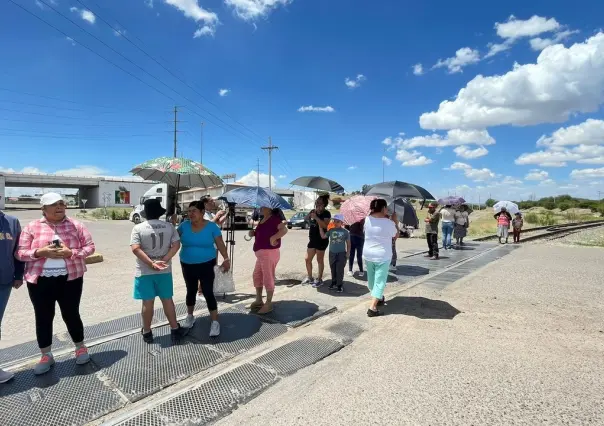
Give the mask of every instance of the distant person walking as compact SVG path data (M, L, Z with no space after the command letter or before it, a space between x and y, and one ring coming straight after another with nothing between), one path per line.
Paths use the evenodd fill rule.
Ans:
M211 317L210 337L216 337L220 335L220 325L218 321L218 312L217 301L214 294L214 286L215 272L214 268L217 264L217 249L223 257L222 269L226 272L230 269L230 261L220 229L216 223L208 221L204 217L205 210L203 202L195 201L189 204L188 213L189 220L182 223L178 228L181 241L180 261L187 290L186 294L187 316L182 327L189 328L193 327L195 321L194 314L197 292L200 285Z
M425 256L428 257L432 260L438 260L439 258L438 228L438 224L440 219L440 214L436 212L436 204L430 203L428 207L428 211L427 216L424 220L425 224L425 230L428 247L428 254Z
M153 318L155 297L159 298L171 328L171 339L176 344L189 330L181 327L177 321L175 306L173 300L173 279L171 265L171 260L178 252L180 248L180 239L175 227L170 223L159 219L166 212L158 199L149 199L144 201L144 209L147 220L134 226L131 234L130 247L136 258L133 298L142 302L142 327L141 332L143 339L146 343L153 343L153 335L151 327Z
M396 243L398 239L399 231L399 223L398 218L395 211L391 214L386 217L388 218L394 222L397 229L397 237L392 239L392 256L390 264L390 269L389 267L390 272L396 273L397 271L397 261L398 259L396 247Z
M522 216L520 212L519 212L517 213L516 213L514 218L512 222L513 234L513 240L516 244L520 242L520 237L524 222Z
M453 235L456 241L456 246L461 246L464 244L462 240L466 237L470 222L469 221L469 216L468 209L467 205L464 204L460 206L459 210L455 212L454 217L455 225Z
M495 214L494 217L497 221L497 234L500 245L502 242L508 243L509 230L512 218L509 212L507 212L506 208L502 207L501 211ZM501 239L505 239L504 241Z
M363 276L365 275L362 256L363 256L363 250L365 238L364 233L364 228L365 218L362 221L352 224L349 228L351 246L350 250L349 263L349 269L348 276L354 276L353 269L354 262L356 257L360 275Z
M84 329L79 310L83 287L83 275L87 271L85 259L96 251L91 235L83 224L66 216L66 204L61 195L54 193L46 193L41 199L43 218L33 221L24 228L19 239L17 258L25 263L25 276L29 294L35 314L37 340L42 356L33 372L38 375L48 372L55 363L51 349L53 337L53 323L57 302L64 321L76 348L75 355L77 365L86 364L91 360L84 342Z
M326 232L320 227L321 237L329 240L329 262L332 276L331 280L330 289L335 290L339 293L343 292L344 273L347 261L350 255L351 247L350 232L343 227L344 215L336 214L333 219L334 227Z
M442 232L443 234L442 239L443 245L443 249L446 250L452 249L452 236L454 228L455 219L454 215L455 211L450 204L444 206L440 211L440 217L442 221Z
M23 283L24 263L19 260L15 257L17 250L18 243L21 233L21 227L17 218L12 216L7 215L0 211L0 334L2 321L12 289L17 289L21 287ZM0 383L6 383L14 377L14 373L0 369Z
M364 230L365 236L365 244L363 254L367 269L368 285L372 298L367 314L370 317L379 316L378 306L384 303L384 292L388 276L388 271L392 258L392 240L398 235L398 231L394 221L388 218L387 203L384 199L376 199L371 201L370 206L370 214L365 220Z
M281 239L287 234L288 230L285 221L283 221L281 216L282 212L278 209L273 210L267 207L262 207L259 212L261 217L256 229L249 231L250 237L255 237L253 248L256 258L255 268L253 274L253 282L256 293L256 299L251 305L251 309L255 311L259 314L267 314L273 311L273 299L275 287L275 280L276 268L280 258ZM263 299L263 293L266 289L266 303Z
M326 209L329 199L329 195L322 195L317 200L315 204L315 209L310 212L305 219L310 223L309 234L309 242L307 246L307 252L305 258L307 277L301 284L311 284L316 288L323 285L324 261L325 252L328 246L329 242L321 237L319 228L326 230L329 224L331 217L331 213ZM313 279L313 267L312 262L315 256L317 257L318 271L317 279Z

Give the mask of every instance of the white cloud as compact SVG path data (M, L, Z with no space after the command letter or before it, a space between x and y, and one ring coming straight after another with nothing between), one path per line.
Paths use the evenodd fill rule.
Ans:
M315 107L311 105L309 106L301 106L298 110L298 112L327 112L332 113L330 112L335 112L334 108L330 106L320 107Z
M433 160L430 159L423 155L418 151L408 151L404 149L397 150L396 159L402 163L402 166L422 166L427 165L433 163Z
M258 184L258 175L261 188L262 187L269 187L269 176L261 172L259 176L257 172L253 170L239 179L237 181L246 185L255 186ZM277 183L277 179L273 176L271 178L272 187L276 187Z
M558 43L566 39L572 35L580 32L576 30L565 30L557 33L551 38L545 38L545 39L538 37L530 40L530 45L532 49L536 51L540 51L551 45Z
M485 148L482 145L475 149L471 149L465 145L461 145L454 149L455 154L459 157L467 159L474 159L482 157L487 155L489 151Z
M555 181L553 179L547 178L549 179L542 180L539 184L539 186L547 186L555 184Z
M490 48L489 49L488 53L486 54L484 58L486 59L496 55L499 53L503 52L510 49L511 48L513 44L513 40L507 40L502 43L490 43L486 46Z
M279 174L278 179L284 179L288 177L285 175L280 175Z
M294 0L224 0L225 4L233 8L236 15L240 18L244 20L252 21L262 17L266 17L272 10L280 6L284 6L292 2Z
M423 75L424 74L423 65L420 63L416 63L418 64L413 65L413 74L417 76Z
M448 131L446 135L442 135L434 133L426 136L418 136L407 139L404 138L404 134L394 139L390 137L385 139L390 141L390 143L403 148L432 147L440 147L466 145L490 145L495 144L495 140L489 134L487 130L472 130L454 129Z
M575 112L586 113L596 111L604 99L604 33L600 32L585 41L567 48L560 44L547 47L540 53L536 64L515 65L513 70L504 75L486 77L479 75L473 79L460 91L454 100L442 102L437 111L421 114L420 124L423 129L482 129L488 127L508 124L522 126L565 121Z
M231 91L230 89L219 89L219 92L218 92L221 97L224 97L228 95Z
M68 176L104 176L105 170L101 168L94 166L83 165L81 166L77 166L73 168L58 170L51 172L44 171L36 167L29 166L18 170L12 168L8 168L0 167L0 172L9 173L34 174L54 174Z
M44 4L42 4L39 0L35 0L35 3L40 9L45 10L45 8Z
M392 137L386 137L382 142L382 144L388 147L392 146L393 145L393 141Z
M505 39L514 39L526 37L533 37L546 32L552 32L557 30L562 26L553 18L546 18L535 15L527 20L518 20L515 16L511 15L505 23L495 23L495 28L498 36Z
M66 39L72 46L76 46L76 42L72 38L67 36Z
M552 133L550 137L542 136L537 143L538 146L557 147L572 145L604 145L604 121L590 118L584 122L577 125L573 125L565 128L561 128Z
M436 68L447 67L449 72L450 73L455 73L462 72L463 67L472 64L476 63L480 61L480 53L476 50L472 49L468 47L464 47L457 50L455 56L448 58L444 60L440 59L438 61L432 68Z
M348 170L353 171L351 170L356 170L357 168L357 166L355 165L351 165L353 166L349 166L348 169Z
M183 13L185 17L189 18L200 24L200 28L194 32L194 39L205 35L213 36L216 28L219 22L218 17L215 13L209 11L203 8L199 5L198 0L164 0L165 3L176 8Z
M113 32L116 37L120 37L126 35L126 30L120 29L116 29L118 30L113 30Z
M475 169L471 166L465 163L459 162L454 162L447 170L462 170L467 178L476 181L484 181L492 179L496 177L496 174L491 171L490 169L486 168L479 169Z
M153 8L154 6L154 0L144 0L146 6L150 8Z
M96 21L96 17L91 11L84 9L79 9L76 7L72 7L71 6L70 11L76 13L84 20L93 25Z
M525 176L525 180L534 181L544 181L548 179L550 174L546 171L537 169L533 169Z
M570 177L574 179L587 179L604 178L604 167L600 168L578 169L571 170Z
M345 81L346 86L352 89L354 89L360 86L362 82L366 80L366 77L362 74L358 74L354 79L346 78Z
M382 156L382 161L386 166L390 166L392 164L392 160L388 157L384 156Z
M502 182L502 184L507 185L522 185L523 183L523 181L518 179L511 176L505 176Z
M516 164L521 165L538 165L542 167L562 167L566 166L568 161L576 161L580 159L580 156L569 151L538 151L533 153L525 153L519 156L515 161Z

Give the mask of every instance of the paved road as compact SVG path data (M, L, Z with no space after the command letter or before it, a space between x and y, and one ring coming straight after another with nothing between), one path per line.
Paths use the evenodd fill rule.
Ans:
M333 319L357 322L368 330L347 347L323 361L283 380L217 424L225 426L245 424L318 425L382 424L411 425L530 425L545 424L602 425L604 421L604 290L601 277L602 250L532 245L520 249L439 292L420 286L405 292L389 304L391 309L399 313L371 320L364 316L365 303ZM409 309L413 296L429 299ZM426 308L442 301L437 312Z
M85 279L85 288L81 306L81 312L85 324L91 324L131 314L140 310L139 302L132 299L132 280L134 269L134 258L129 249L129 238L133 224L126 221L86 221L86 225L92 234L96 244L98 252L103 254L105 261L99 264L91 265ZM2 338L0 348L35 339L34 316L26 288L23 287L12 294L2 325ZM278 279L302 279L305 274L304 257L307 241L307 231L291 230L286 237L281 252L281 259L277 272ZM251 243L244 240L245 231L238 231L236 237L236 249L234 257L234 275L238 292L245 294L252 294L251 276L255 260ZM398 245L399 256L404 256L425 248L425 242L420 239L400 239ZM174 268L175 292L175 301L184 301L186 291L179 265ZM8 213L18 217L24 227L30 220L39 217L39 211L17 211ZM66 330L58 311L55 321L55 332L59 333Z

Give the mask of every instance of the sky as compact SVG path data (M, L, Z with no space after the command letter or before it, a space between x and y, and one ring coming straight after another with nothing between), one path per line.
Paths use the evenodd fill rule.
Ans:
M0 2L0 172L38 172L84 175L126 176L133 166L150 158L173 155L175 105L178 155L200 161L219 175L235 173L240 181L255 184L259 165L261 185L269 182L268 140L274 144L272 168L273 184L284 189L298 176L319 175L338 181L350 192L385 179L417 183L439 197L454 193L474 202L488 198L523 200L561 194L595 198L604 190L604 32L601 28L604 4L597 0L570 2L537 0L500 2L435 0L431 2L316 0L9 0Z

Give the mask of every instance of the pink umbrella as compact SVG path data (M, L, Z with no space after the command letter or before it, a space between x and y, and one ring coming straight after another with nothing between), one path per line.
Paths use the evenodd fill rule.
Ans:
M345 224L351 225L364 219L367 217L370 211L370 202L378 197L370 196L357 195L348 199L341 205L340 212L344 217Z

